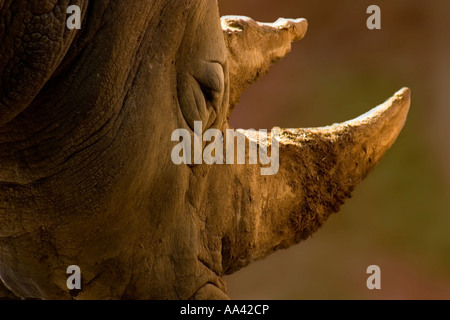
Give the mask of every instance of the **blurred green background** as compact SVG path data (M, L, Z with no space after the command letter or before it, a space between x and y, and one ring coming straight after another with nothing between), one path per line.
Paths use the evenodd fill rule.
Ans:
M292 18L308 18L309 28L306 38L294 45L291 53L244 94L231 119L231 124L237 128L307 127L327 125L352 119L383 102L403 86L412 88L412 106L407 123L397 142L374 171L356 190L338 214L331 216L327 223L309 240L257 262L227 278L229 293L232 299L450 299L450 39L450 0L434 0L426 3L420 0L367 1L363 0L289 0L285 1L265 0L219 0L221 15L246 15L263 22L271 22L279 17ZM382 290L369 291L366 286L366 268L373 264L380 265ZM370 30L366 29L367 7L373 4L380 6L382 14L382 30Z

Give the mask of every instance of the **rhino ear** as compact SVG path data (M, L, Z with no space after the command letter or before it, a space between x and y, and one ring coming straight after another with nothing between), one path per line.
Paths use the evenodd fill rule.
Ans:
M226 16L221 19L222 28L224 33L225 42L229 52L228 60L229 64L230 84L230 113L239 100L241 93L251 84L267 72L272 64L282 59L291 49L291 42L302 39L305 35L307 30L308 24L305 19L279 19L273 23L263 23L257 22L248 17L238 16Z

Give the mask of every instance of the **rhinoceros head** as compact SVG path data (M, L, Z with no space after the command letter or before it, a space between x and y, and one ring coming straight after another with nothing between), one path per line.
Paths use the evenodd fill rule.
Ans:
M226 130L231 130L228 118L243 91L291 50L291 42L302 39L307 29L307 20L279 20L272 24L259 23L245 17L219 17L217 0L99 1L76 0L69 3L81 7L83 21L81 30L68 30L65 24L68 1L0 1L0 73L0 278L16 296L34 298L72 298L66 285L68 265L78 265L82 273L82 288L77 297L88 299L227 299L223 277L279 249L288 247L308 238L335 212L351 192L374 167L391 146L404 125L410 102L410 91L404 88L383 104L357 119L323 128L279 129L277 135L268 137L255 131L238 131L233 139L244 139L246 157L254 150L266 150L276 157L277 171L263 176L264 163L226 164L198 162L174 163L172 155L177 143L172 136L175 130L184 130L203 152L213 141L195 140L211 129L218 130L226 141Z

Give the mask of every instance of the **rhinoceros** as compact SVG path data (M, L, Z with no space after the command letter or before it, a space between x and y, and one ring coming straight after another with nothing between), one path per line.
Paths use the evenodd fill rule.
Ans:
M228 299L224 276L235 272L252 262L310 237L344 201L380 160L396 139L405 123L410 104L410 91L406 87L368 113L351 121L322 128L278 129L278 136L252 139L252 132L238 131L245 137L247 154L251 145L264 143L269 153L276 142L279 153L279 169L274 175L261 175L262 164L173 163L171 153L175 145L171 135L178 128L193 134L194 122L201 122L201 133L213 128L224 132L230 129L229 117L244 90L291 50L291 43L304 38L308 22L303 19L280 19L273 23L260 23L240 15L220 18L217 0L90 1L86 0L2 0L0 4L0 282L1 296L41 299ZM79 266L82 282L81 290L69 290L67 267ZM67 27L68 6L79 6L81 14L81 29ZM207 142L201 141L201 148L207 148Z

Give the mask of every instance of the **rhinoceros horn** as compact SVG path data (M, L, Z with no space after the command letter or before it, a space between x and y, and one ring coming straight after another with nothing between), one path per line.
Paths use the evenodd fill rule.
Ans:
M237 213L233 216L232 229L223 237L223 265L226 273L231 273L253 261L264 257L278 249L288 247L309 237L326 221L330 214L337 212L345 199L351 196L351 192L368 174L374 168L394 142L405 124L410 105L410 90L404 87L384 103L356 119L327 127L300 129L280 129L278 138L280 167L278 174L271 176L261 176L259 168L248 166L238 167L233 187L238 186L238 191L227 190L234 195L232 211ZM262 75L267 72L271 64L278 61L290 51L292 42L304 38L307 28L307 21L303 19L292 20L280 19L272 24L260 23L246 17L228 16L222 18L222 26L227 47L229 51L230 75L230 114L243 90ZM252 143L265 140L253 131L240 130ZM268 146L273 142L269 139Z

